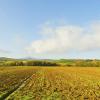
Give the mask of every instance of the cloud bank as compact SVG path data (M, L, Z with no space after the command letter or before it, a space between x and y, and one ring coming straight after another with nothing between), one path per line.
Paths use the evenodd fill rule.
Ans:
M70 25L61 25L57 26L47 25L49 24L43 25L43 26L41 30L42 36L45 38L41 38L37 40L33 40L29 47L28 46L27 50L29 53L44 54L48 53L51 54L62 54L66 53L70 51L85 52L89 51L98 50L100 49L100 23L99 21L94 23L93 23L86 28L80 26Z

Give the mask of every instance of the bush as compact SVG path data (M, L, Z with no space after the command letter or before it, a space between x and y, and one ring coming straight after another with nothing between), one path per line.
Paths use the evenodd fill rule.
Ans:
M32 61L7 61L1 65L10 66L57 66L58 64L53 62L43 61L37 61L39 60L35 61L31 60Z
M3 64L6 66L23 66L23 62L21 61L8 61Z
M57 66L58 64L53 62L43 61L25 61L22 63L26 66Z

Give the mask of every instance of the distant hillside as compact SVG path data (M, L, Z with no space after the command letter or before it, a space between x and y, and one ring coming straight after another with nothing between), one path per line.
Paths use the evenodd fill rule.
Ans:
M48 60L41 59L43 60L40 59L36 59L28 58L24 59L26 58L19 59L9 58L4 57L0 57L0 66L58 66L58 63Z
M16 60L14 58L10 58L4 57L0 57L0 61L5 61L12 60Z
M100 67L100 60L96 59L59 59L61 60L56 60L56 62L62 65L67 66L75 66L78 67L76 66L89 67Z
M65 66L74 67L72 66L81 67L100 67L100 60L94 59L61 59L57 60L51 59L40 59L28 58L16 59L12 58L0 57L0 66L11 66L9 65L14 66L59 66L57 65L61 66Z

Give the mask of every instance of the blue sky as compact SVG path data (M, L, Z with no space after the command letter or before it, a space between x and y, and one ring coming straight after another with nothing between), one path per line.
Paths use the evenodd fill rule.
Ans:
M100 1L98 0L0 0L0 56L13 57L21 58L25 57L46 58L100 58L100 39L99 35L100 21Z

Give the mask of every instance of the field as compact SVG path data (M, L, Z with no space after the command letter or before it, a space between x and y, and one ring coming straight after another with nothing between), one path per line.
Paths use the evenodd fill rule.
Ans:
M11 93L15 90L26 80L34 73L35 73L35 68L33 71L32 69L34 68L30 67L0 67L0 100L5 98Z
M90 100L100 100L100 68L98 67L31 67L27 66L29 67L0 67L0 93L1 99L12 100L85 100L83 99Z

